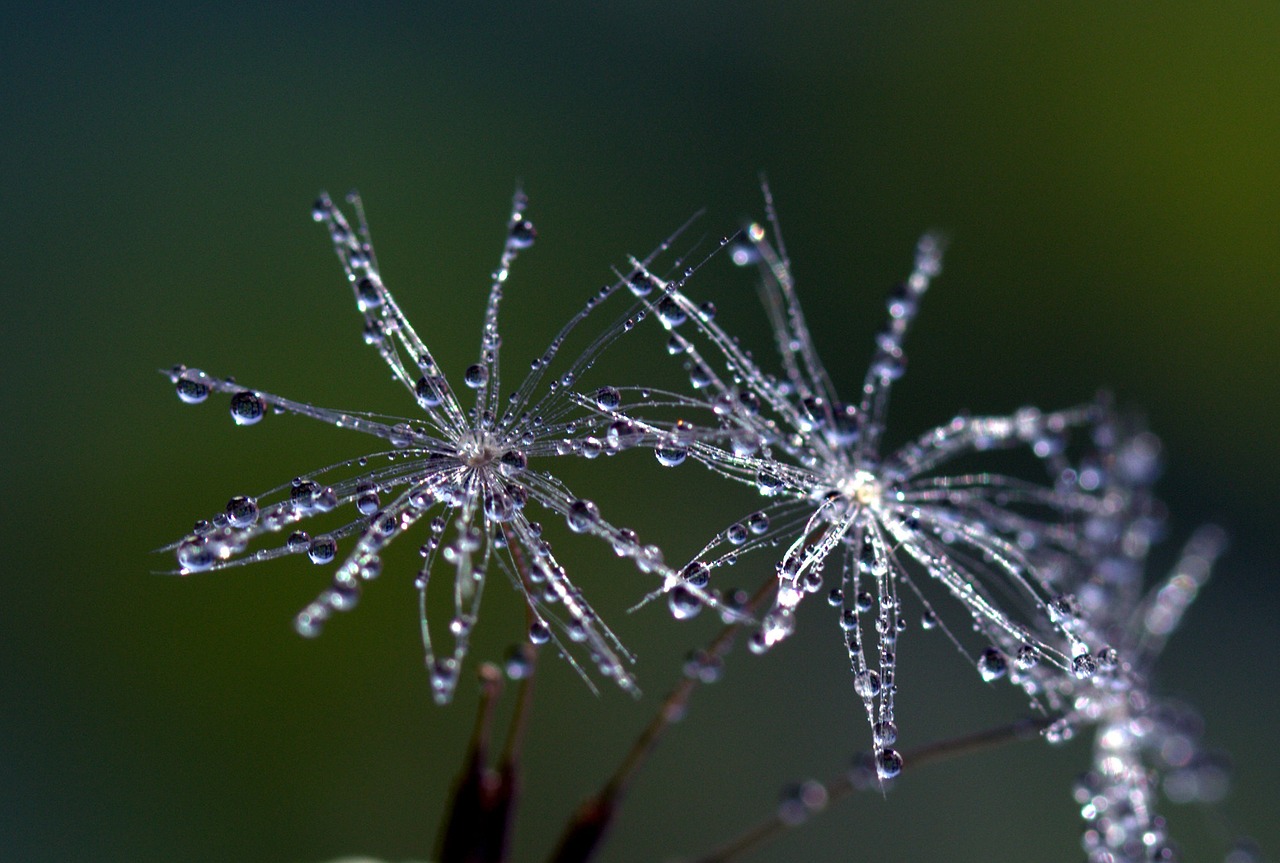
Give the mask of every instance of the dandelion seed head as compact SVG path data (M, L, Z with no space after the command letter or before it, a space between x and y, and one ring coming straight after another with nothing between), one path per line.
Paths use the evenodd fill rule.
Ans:
M299 416L380 439L387 448L318 470L257 496L239 495L197 531L170 546L182 575L298 555L333 569L330 584L296 616L295 627L302 636L316 636L335 614L357 606L364 584L382 575L382 551L401 535L423 526L422 561L415 578L425 665L436 701L450 700L468 650L487 582L495 577L508 582L525 600L531 620L526 637L531 646L551 643L589 683L588 668L634 693L630 656L559 563L539 524L526 513L530 503L564 521L570 531L605 539L618 555L668 585L681 582L655 546L640 543L634 532L607 522L594 502L574 496L536 460L557 456L597 457L609 446L631 445L636 431L583 410L571 388L613 338L599 335L583 353L564 357L560 371L553 371L568 335L615 292L638 297L666 286L642 266L590 297L531 365L528 375L501 399L499 310L516 255L532 245L538 233L526 215L525 195L516 192L499 265L494 271L481 332L479 358L462 372L460 388L453 386L400 308L381 274L359 196L348 195L355 223L325 194L312 207L313 219L325 226L349 285L365 337L409 395L418 415L405 419L327 409L214 378L200 370L179 366L167 373L181 402L198 404L222 393L236 425L258 424L269 412ZM691 581L671 610L679 616L691 616L712 598ZM435 595L451 596L452 612L443 628L433 624ZM596 392L596 406L606 410L621 403L618 390L603 387ZM287 538L259 548L263 540L283 531ZM318 525L309 532L298 523L314 519ZM464 393L475 403L463 406Z

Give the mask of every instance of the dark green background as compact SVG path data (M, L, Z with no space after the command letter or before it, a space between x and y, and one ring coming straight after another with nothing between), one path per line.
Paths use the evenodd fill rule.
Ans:
M510 368L523 362L629 252L643 253L701 206L710 210L695 233L717 236L760 210L756 172L770 173L815 338L845 393L860 380L887 286L907 269L915 235L937 225L953 237L947 266L910 340L911 368L895 399L892 427L901 440L954 413L1075 404L1105 384L1165 438L1173 544L1206 519L1228 527L1234 547L1165 657L1162 686L1199 704L1210 736L1233 751L1238 773L1225 809L1234 824L1277 852L1276 516L1280 281L1280 7L1270 2L796 4L718 4L398 4L315 4L264 11L255 4L6 7L0 16L0 196L3 211L4 576L0 618L0 858L17 861L318 861L358 851L389 859L426 858L475 705L470 684L447 710L431 706L416 639L407 547L356 611L311 643L292 635L290 617L326 583L326 574L297 560L184 580L153 575L171 561L150 553L236 493L255 493L370 444L291 417L234 429L221 402L186 409L155 370L182 361L272 391L338 408L411 409L365 346L334 258L307 210L318 189L364 191L388 283L453 375L475 354L484 293L515 180L524 181L542 238L518 264L506 310ZM813 608L794 640L764 659L734 654L726 680L703 694L636 786L606 860L650 860L705 850L768 810L787 779L833 774L867 740L829 611ZM1035 743L906 775L891 794L843 804L755 859L1078 860L1079 822L1068 789L1089 755L1083 741L1057 751ZM559 663L547 665L536 701L517 857L539 860L572 805L597 784L672 679L679 655L714 629L706 618L678 629L659 608L622 613L650 585L595 542L560 543L571 572L639 655L645 704L608 690L596 699ZM638 456L566 475L678 559L752 502L744 493ZM901 721L907 745L995 724L1024 708L1008 686L990 693L952 651L910 638L901 649ZM761 334L747 284L719 261L702 281L736 329ZM1219 822L1193 808L1167 808L1188 860L1211 860L1223 850ZM518 613L499 585L482 621L477 652L493 656L513 637ZM601 378L638 383L669 371L647 332Z

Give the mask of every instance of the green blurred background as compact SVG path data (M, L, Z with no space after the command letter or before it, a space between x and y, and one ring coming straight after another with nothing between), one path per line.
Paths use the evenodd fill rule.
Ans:
M0 858L16 861L318 861L357 851L391 859L426 858L474 710L472 685L446 710L431 706L416 636L407 546L361 604L312 643L292 634L291 616L328 582L326 573L294 560L180 581L156 575L171 559L151 553L237 493L254 493L368 446L367 441L288 417L233 429L222 401L187 409L155 370L180 362L324 406L409 411L367 347L326 239L307 214L317 190L363 190L388 283L453 375L475 354L484 293L515 181L524 182L541 239L519 262L508 297L509 369L520 365L628 253L644 253L701 206L709 209L694 233L716 237L760 212L757 171L769 172L815 337L845 393L859 382L888 285L906 271L918 232L940 226L953 238L946 268L908 344L912 367L895 397L892 427L901 440L965 407L982 412L1077 403L1105 384L1164 437L1173 546L1206 519L1226 525L1235 544L1165 657L1161 685L1202 708L1209 736L1235 755L1228 827L1194 807L1165 807L1189 861L1220 857L1225 829L1251 833L1277 853L1276 555L1280 249L1280 6L1269 2L1126 4L760 4L313 4L265 9L259 4L6 5L0 13L0 199L3 203L5 487L0 734ZM830 612L814 608L793 640L763 659L736 652L724 681L703 694L635 787L605 860L652 860L704 851L768 811L786 780L834 774L867 739ZM907 775L890 794L842 804L754 859L1081 860L1070 781L1088 762L1085 742L1059 749L1033 743ZM588 693L562 663L547 663L536 701L516 857L540 860L574 803L597 785L672 680L681 655L715 630L708 614L678 629L659 608L622 613L649 585L596 543L560 543L571 572L638 654L646 701ZM678 559L752 503L744 493L706 480L694 465L666 473L639 455L566 476ZM900 724L909 745L999 723L1025 707L1008 686L990 692L950 649L917 638L902 645ZM700 276L736 329L762 334L748 284L721 259ZM479 627L477 654L495 656L510 641L519 613L499 585ZM639 383L665 366L650 332L598 379Z

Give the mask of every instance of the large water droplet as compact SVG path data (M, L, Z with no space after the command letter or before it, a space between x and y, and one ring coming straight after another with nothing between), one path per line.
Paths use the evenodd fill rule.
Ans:
M480 364L473 364L466 369L464 375L464 382L468 388L479 389L483 387L487 384L489 377L489 372L488 368Z
M659 463L667 467L671 467L678 466L686 459L688 452L686 448L673 443L668 442L659 444L654 447L654 454Z
M877 750L875 760L877 776L882 780L892 779L901 773L903 765L902 756L895 750L887 747Z
M245 528L252 526L258 520L259 509L255 500L245 496L236 496L229 501L226 508L228 522L232 527Z
M189 404L201 403L207 399L210 392L209 378L203 371L196 369L183 369L179 374L175 382L176 393L180 400Z
M613 387L605 386L597 390L595 394L595 401L598 408L605 411L611 411L615 410L619 407L621 400L621 395L619 390Z
M682 585L677 585L668 594L668 604L673 617L678 620L684 620L694 617L701 609L702 605L697 596Z
M593 502L579 499L572 502L569 507L566 516L566 520L569 527L573 532L582 533L588 531L599 518L599 510Z
M327 564L335 559L337 551L337 543L332 537L326 535L313 538L308 548L308 555L312 562L318 564Z
M249 391L239 391L231 397L230 410L232 418L237 425L251 425L261 420L265 413L265 401L256 393Z
M1007 662L1003 652L993 647L988 647L979 658L977 665L980 675L984 681L991 682L1003 677L1007 671Z

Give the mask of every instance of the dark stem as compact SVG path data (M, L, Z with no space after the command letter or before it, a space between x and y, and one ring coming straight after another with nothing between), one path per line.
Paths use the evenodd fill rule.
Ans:
M685 676L668 694L612 775L597 793L583 802L568 823L550 863L586 863L591 860L603 840L632 781L670 727L684 716L689 700L702 681L695 676ZM726 625L704 650L709 661L718 662L728 652L743 621L738 620ZM745 604L744 611L751 612L777 588L777 579L770 577Z

